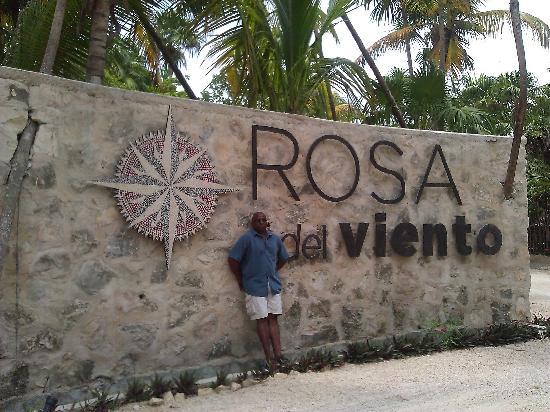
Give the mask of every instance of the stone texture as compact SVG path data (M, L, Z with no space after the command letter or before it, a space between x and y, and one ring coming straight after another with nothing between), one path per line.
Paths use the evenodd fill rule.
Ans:
M71 241L75 249L77 254L82 255L89 253L99 245L97 241L89 230L83 229L72 232L71 237Z
M252 210L266 210L274 233L295 233L301 223L300 256L282 269L284 313L280 320L285 351L357 337L377 337L416 330L432 321L443 323L452 318L463 319L465 326L481 326L495 322L529 317L529 256L526 245L527 208L524 147L519 155L515 199L503 201L501 181L505 178L510 139L327 122L292 115L263 112L107 88L1 67L0 74L0 157L0 180L4 177L20 133L30 114L41 123L33 151L32 168L22 193L17 249L19 253L19 295L16 290L13 263L7 266L0 280L0 330L6 363L13 362L15 326L32 382L21 390L37 393L48 375L53 389L89 384L95 376L138 376L156 370L203 367L217 368L224 359L245 362L262 356L254 325L245 314L244 299L227 267L227 252L235 240L246 230ZM238 188L240 192L221 195L207 228L173 245L172 266L166 271L162 242L143 237L127 225L116 204L112 190L86 184L91 179L113 176L118 160L132 140L165 127L169 103L178 129L196 143L200 143L216 166L218 181ZM327 202L314 191L306 172L306 155L313 142L324 134L336 134L347 140L359 155L360 181L352 196L340 203ZM297 162L286 174L300 196L300 201L293 200L277 172L258 170L258 200L252 200L250 153L252 124L286 129L300 142ZM327 141L316 147L311 157L312 174L319 187L333 196L348 192L355 169L349 152L341 143ZM448 234L448 257L423 257L419 241L413 257L398 257L389 243L395 226L404 220L414 223L422 236L422 223L444 223ZM417 205L417 192L435 145L440 144L462 199L460 207L449 189L426 187ZM287 164L292 158L292 146L284 136L262 131L258 135L258 160L267 164ZM396 205L383 205L371 196L372 192L389 199L399 188L394 177L375 169L368 158L371 147L379 140L393 141L404 153L400 156L387 147L378 146L375 157L380 164L398 171L406 178L406 197ZM475 238L481 226L491 223L501 228L504 241L501 251L493 257L477 252ZM370 223L359 258L348 257L339 225L349 221L355 233L358 222ZM321 224L326 226L327 259L305 259L301 247L307 234L320 234ZM475 248L470 256L459 256L451 230L456 215L465 216L472 229L467 242ZM386 258L374 256L375 214L386 212ZM428 181L448 181L438 155ZM38 336L48 330L53 336Z
M224 336L218 340L212 347L208 356L208 359L212 359L231 355L231 349L232 343L228 336Z
M236 382L232 382L230 386L232 392L233 391L237 391L241 389L242 387L242 385Z
M70 259L69 255L67 251L63 249L55 249L40 253L32 264L31 269L32 272L38 273L48 271L52 269L58 270L65 271L70 267Z
M53 187L56 183L56 175L55 170L53 164L49 163L42 166L38 166L33 165L29 171L28 176L28 180L34 185L40 189L49 189Z
M18 363L5 373L0 374L0 401L11 397L25 394L27 392L29 381L29 366L24 363Z
M510 322L510 312L511 306L510 304L495 302L491 302L492 319L492 323L497 323L495 324L501 323Z
M313 346L318 346L325 343L338 341L338 332L334 326L324 326L318 331L309 333L305 333L301 335L303 345L308 347Z
M105 251L105 256L113 258L123 257L136 254L138 249L137 237L134 231L125 231L114 235L109 238L107 244Z
M131 324L127 325L120 326L121 331L128 335L132 343L138 348L142 350L148 349L155 339L157 333L158 327L153 325L137 324Z
M117 275L117 274L100 261L93 260L85 262L81 267L76 282L79 287L86 293L89 295L93 295L98 293L102 289Z
M198 391L198 396L207 396L212 394L215 393L213 388L207 387L205 388L199 388Z
M168 271L166 267L165 263L159 263L153 271L151 275L151 280L149 281L153 284L158 284L162 283L166 281L168 275Z
M356 338L364 334L362 328L362 309L344 306L342 309L342 328L344 332L344 338L350 340Z
M324 299L310 304L308 308L308 318L331 318L331 304L328 299Z
M176 278L175 282L177 286L186 287L202 288L204 284L202 275L197 271L193 270L182 274L178 274Z
M53 332L48 330L44 330L46 331L42 331L36 335L22 340L20 346L23 353L28 353L37 351L44 350L52 351L57 350L61 347L62 343L62 339Z
M149 400L147 403L149 406L157 407L155 406L160 406L164 405L164 401L162 398L158 398L154 397L150 399Z

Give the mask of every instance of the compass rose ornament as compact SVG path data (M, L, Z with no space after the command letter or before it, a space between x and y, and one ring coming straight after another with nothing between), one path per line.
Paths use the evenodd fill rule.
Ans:
M122 213L131 226L146 236L163 241L167 268L170 267L174 241L184 239L205 227L215 208L218 194L232 192L237 190L218 182L214 169L205 149L201 148L190 141L188 136L177 131L170 105L165 131L159 130L143 136L130 144L118 163L115 177L95 180L90 183L115 189L115 197Z

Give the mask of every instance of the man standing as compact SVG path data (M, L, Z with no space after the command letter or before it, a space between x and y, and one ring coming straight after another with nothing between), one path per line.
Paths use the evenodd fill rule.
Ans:
M277 316L282 314L281 289L281 282L278 271L284 266L289 256L280 238L269 230L266 215L262 212L255 212L252 217L251 224L252 228L242 235L230 251L228 259L229 266L238 281L240 289L245 291L246 312L252 320L256 320L257 332L264 351L266 362L262 369L279 366L288 362L282 355L279 328ZM273 356L270 349L273 348Z

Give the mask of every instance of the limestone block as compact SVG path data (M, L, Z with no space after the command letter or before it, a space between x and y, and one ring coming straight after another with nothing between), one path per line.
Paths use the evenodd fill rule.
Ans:
M111 281L111 279L117 276L116 272L107 267L103 262L96 260L91 260L83 263L79 271L76 281L77 285L86 293L89 295L93 295L98 293L102 289Z
M164 405L164 400L161 398L152 397L148 402L148 405L153 407L160 406Z
M199 388L198 391L198 396L207 396L212 394L215 393L213 388L207 387L205 388Z
M155 339L157 335L158 330L158 326L154 325L140 324L128 324L120 327L120 330L129 336L131 342L138 348L142 350L148 349Z
M224 385L220 385L216 387L215 390L216 393L223 393L231 391L233 389L229 386Z
M32 151L34 155L43 155L48 156L52 158L56 158L59 154L58 141L57 135L59 131L55 128L60 126L59 125L45 124L41 124L38 129L33 146Z
M219 358L219 357L231 355L231 348L232 342L226 334L216 342L213 345L208 356L209 359Z
M45 251L38 254L31 266L31 271L35 273L39 273L49 271L53 269L57 271L62 271L67 270L70 266L71 261L69 254L64 248L54 249Z
M176 405L181 406L184 404L186 399L185 394L181 393L176 393L174 396L174 398Z
M259 382L251 378L248 378L242 382L242 387L245 388L253 386L257 384Z
M28 120L28 98L29 92L27 86L19 82L7 79L0 79L0 106L3 108L0 111L0 162L8 163L12 157L17 146L17 136L22 132L26 125Z
M176 402L174 396L171 391L167 391L163 396L164 405L168 407L174 407Z

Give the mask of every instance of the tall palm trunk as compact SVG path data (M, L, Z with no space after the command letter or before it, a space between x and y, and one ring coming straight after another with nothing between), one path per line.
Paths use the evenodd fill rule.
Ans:
M57 0L48 41L41 66L40 72L48 74L51 74L57 53L58 48L63 24L67 0Z
M448 44L446 36L445 24L444 15L444 3L442 2L440 3L438 14L439 41L440 44L439 57L439 68L442 72L446 73L446 60L448 49Z
M332 119L332 120L336 121L337 120L337 116L335 107L334 98L331 86L329 79L326 79L324 82L327 90L329 105L331 113ZM323 60L324 56L322 48L322 43L317 29L314 30L315 37L319 42L319 57Z
M106 55L106 47L110 12L111 0L95 0L92 12L92 22L90 34L90 40L87 64L87 81L96 84L101 84L103 79Z
M405 42L405 47L408 65L408 72L410 77L413 77L414 73L413 65L412 61L411 48L410 39L406 37ZM403 23L405 27L408 26L408 17L407 12L403 3L403 1L401 1L401 12Z
M354 27L350 21L346 13L343 13L342 18L355 41L363 56L363 57L373 72L384 93L390 104L391 110L400 127L406 128L407 126L403 117L397 105L395 100L384 79L367 49L365 47Z
M136 11L136 13L140 22L145 29L147 33L151 38L162 54L169 67L173 72L190 99L198 99L180 70L177 63L168 50L163 40L156 31L143 11Z
M521 22L519 8L519 0L510 0L510 9L512 26L514 35L519 66L520 78L520 89L519 98L516 104L513 115L514 126L513 131L513 139L507 172L503 188L505 200L512 197L515 174L523 130L524 121L527 105L527 74L525 53L522 36Z

